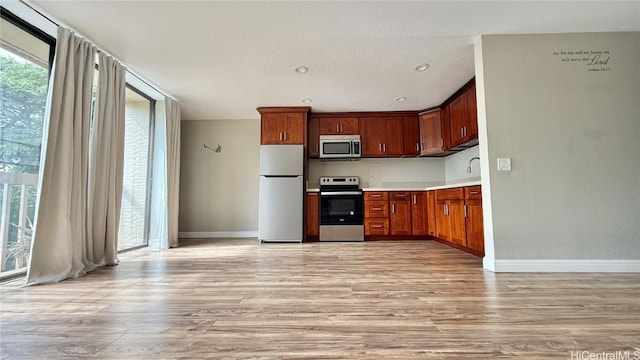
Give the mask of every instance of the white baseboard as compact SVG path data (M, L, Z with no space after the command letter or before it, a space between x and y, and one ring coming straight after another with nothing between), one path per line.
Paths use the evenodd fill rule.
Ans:
M483 267L488 270L496 272L557 272L561 273L576 272L615 273L640 273L640 260L618 260L614 259L610 260L572 259L551 259L529 260L497 260L484 258L483 261Z
M258 231L216 231L214 232L179 232L178 235L179 238L190 239L197 239L201 238L205 239L210 238L258 238Z
M496 272L495 265L495 259L489 258L485 256L483 259L483 268L490 271L495 272Z

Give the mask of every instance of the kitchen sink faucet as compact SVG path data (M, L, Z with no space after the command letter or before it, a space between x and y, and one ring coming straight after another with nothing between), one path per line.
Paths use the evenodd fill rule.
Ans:
M472 157L469 161L467 168L467 173L471 173L472 171L472 165L471 165L473 160L480 160L480 158L478 157Z

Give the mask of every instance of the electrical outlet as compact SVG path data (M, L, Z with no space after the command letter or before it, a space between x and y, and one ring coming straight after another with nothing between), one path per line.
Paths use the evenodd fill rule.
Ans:
M498 171L511 171L511 158L497 158L497 163Z

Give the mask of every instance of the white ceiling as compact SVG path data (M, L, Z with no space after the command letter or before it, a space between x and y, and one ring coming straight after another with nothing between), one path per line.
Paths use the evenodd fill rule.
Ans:
M255 109L260 106L306 106L300 100L310 98L313 111L323 112L334 111L416 110L438 105L474 75L473 46L474 38L481 34L628 31L640 31L640 2L586 2L578 1L492 2L370 1L228 2L206 1L67 1L38 0L30 2L57 21L72 28L124 62L129 67L181 101L183 119L196 120L232 119L253 119L259 116ZM414 66L425 62L431 64L426 72L414 72ZM311 70L302 76L292 71L301 64ZM395 102L394 97L407 97L406 102Z

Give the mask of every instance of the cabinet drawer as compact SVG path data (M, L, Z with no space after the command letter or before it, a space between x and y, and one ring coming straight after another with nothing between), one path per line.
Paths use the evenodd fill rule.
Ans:
M368 191L364 192L364 199L365 201L370 200L388 200L388 192L382 191Z
M383 200L375 200L373 201L365 201L364 205L365 207L365 218L388 218L388 208L389 210L388 202Z
M436 190L436 201L443 200L464 200L464 188L452 188L454 189L450 189Z
M479 185L475 186L465 187L465 200L470 200L472 199L477 200L481 200L482 198L482 194L481 187L482 186Z
M389 200L394 201L408 201L411 199L410 194L410 192L390 192L389 195Z
M365 231L365 235L389 235L389 223L388 219L381 219L375 218L373 219L365 219L364 223Z

